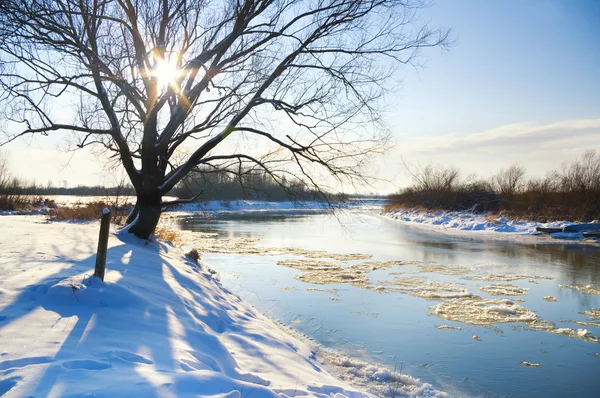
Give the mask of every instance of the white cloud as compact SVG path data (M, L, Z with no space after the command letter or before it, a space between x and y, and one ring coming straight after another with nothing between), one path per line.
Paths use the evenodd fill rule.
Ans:
M600 143L600 119L587 119L583 120L567 120L544 125L531 123L525 123L505 125L479 133L464 135L440 136L434 138L418 139L407 142L407 149L411 152L427 154L433 154L440 151L449 152L460 152L478 150L488 151L509 150L522 152L543 151L552 147L598 147Z
M559 169L563 163L572 161L582 154L585 150L594 149L600 150L600 118L598 119L566 120L547 124L531 123L521 123L500 126L486 131L470 134L462 134L442 135L399 141L395 147L380 164L381 174L394 182L391 191L411 183L402 165L402 158L411 163L452 165L458 167L464 175L475 173L485 177L515 162L525 166L529 177L540 176L551 170Z

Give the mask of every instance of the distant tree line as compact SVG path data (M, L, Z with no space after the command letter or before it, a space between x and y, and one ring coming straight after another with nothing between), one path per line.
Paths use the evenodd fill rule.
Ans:
M593 150L589 150L573 162L563 164L561 169L547 173L543 178L526 178L526 170L522 166L515 164L501 170L486 179L471 175L462 178L459 170L455 167L429 164L425 166L412 166L405 163L405 167L412 178L412 185L391 196L391 207L421 207L426 209L490 211L495 212L503 211L515 217L544 222L550 220L590 221L600 219L600 154Z
M347 199L340 195L332 195L317 189L312 190L299 180L281 178L276 180L265 171L255 168L227 168L223 169L203 168L191 173L169 192L169 196L185 198L191 201L228 200L265 200L276 201L299 200L338 201ZM66 187L66 181L59 187L50 182L44 186L34 182L29 182L11 175L5 160L0 155L0 210L17 210L33 206L48 196L63 195L107 197L135 197L133 187L123 179L117 181L111 186L86 186Z
M340 200L339 196L334 196L317 189L312 190L307 187L305 183L284 177L275 179L266 172L257 168L239 169L228 168L224 169L216 169L207 167L194 171L184 178L170 194L182 198L193 198L200 201L219 200L264 200L277 201L300 200Z

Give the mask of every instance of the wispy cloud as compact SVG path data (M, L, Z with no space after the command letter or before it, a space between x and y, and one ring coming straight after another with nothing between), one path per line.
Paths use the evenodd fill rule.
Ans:
M413 140L403 143L403 147L409 152L422 155L442 152L456 154L473 151L492 152L509 149L513 152L528 153L559 149L600 148L600 119L567 120L546 124L525 123L505 125L482 132L473 134L440 136Z

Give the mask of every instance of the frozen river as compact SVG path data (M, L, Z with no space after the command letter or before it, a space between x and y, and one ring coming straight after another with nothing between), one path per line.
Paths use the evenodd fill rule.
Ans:
M435 234L422 229L415 229L380 216L376 212L356 211L337 214L276 212L245 213L229 212L204 216L188 216L177 219L178 228L186 230L217 233L219 239L230 239L229 254L212 253L203 255L203 261L220 273L222 283L263 312L311 338L326 347L341 351L349 356L397 368L455 396L528 397L594 397L600 390L600 345L593 336L600 336L598 313L590 310L600 308L600 248L574 244L518 244L474 234L464 237ZM337 266L345 268L366 262L376 264L370 272L361 269L353 283L314 284L316 274L324 283L332 274L322 268ZM273 251L254 255L238 248L256 240L257 247L286 248L287 254L273 255ZM372 254L370 259L317 258L323 254L313 252ZM292 267L277 264L286 260L300 260ZM322 270L305 277L311 267ZM394 266L383 261L396 260Z

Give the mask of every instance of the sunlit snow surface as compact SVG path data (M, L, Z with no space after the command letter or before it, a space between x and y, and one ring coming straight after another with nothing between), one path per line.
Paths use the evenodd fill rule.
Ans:
M42 216L2 216L0 223L0 395L10 397L80 397L87 396L110 397L185 397L189 396L250 397L311 396L359 397L364 395L348 384L334 377L319 363L308 345L289 335L214 280L209 272L185 258L181 250L160 242L145 242L126 234L110 236L105 282L92 277L99 224L48 223ZM418 387L434 396L435 390L418 382Z
M510 235L520 236L525 235L540 236L547 239L566 240L582 240L584 235L580 232L560 232L546 235L536 231L538 227L562 228L574 223L563 221L557 221L545 223L517 220L501 215L481 213L476 213L469 211L425 211L418 209L398 209L385 213L381 213L385 216L403 223L426 226L435 230L488 233L500 233L506 238ZM598 239L586 239L590 242L596 242Z

